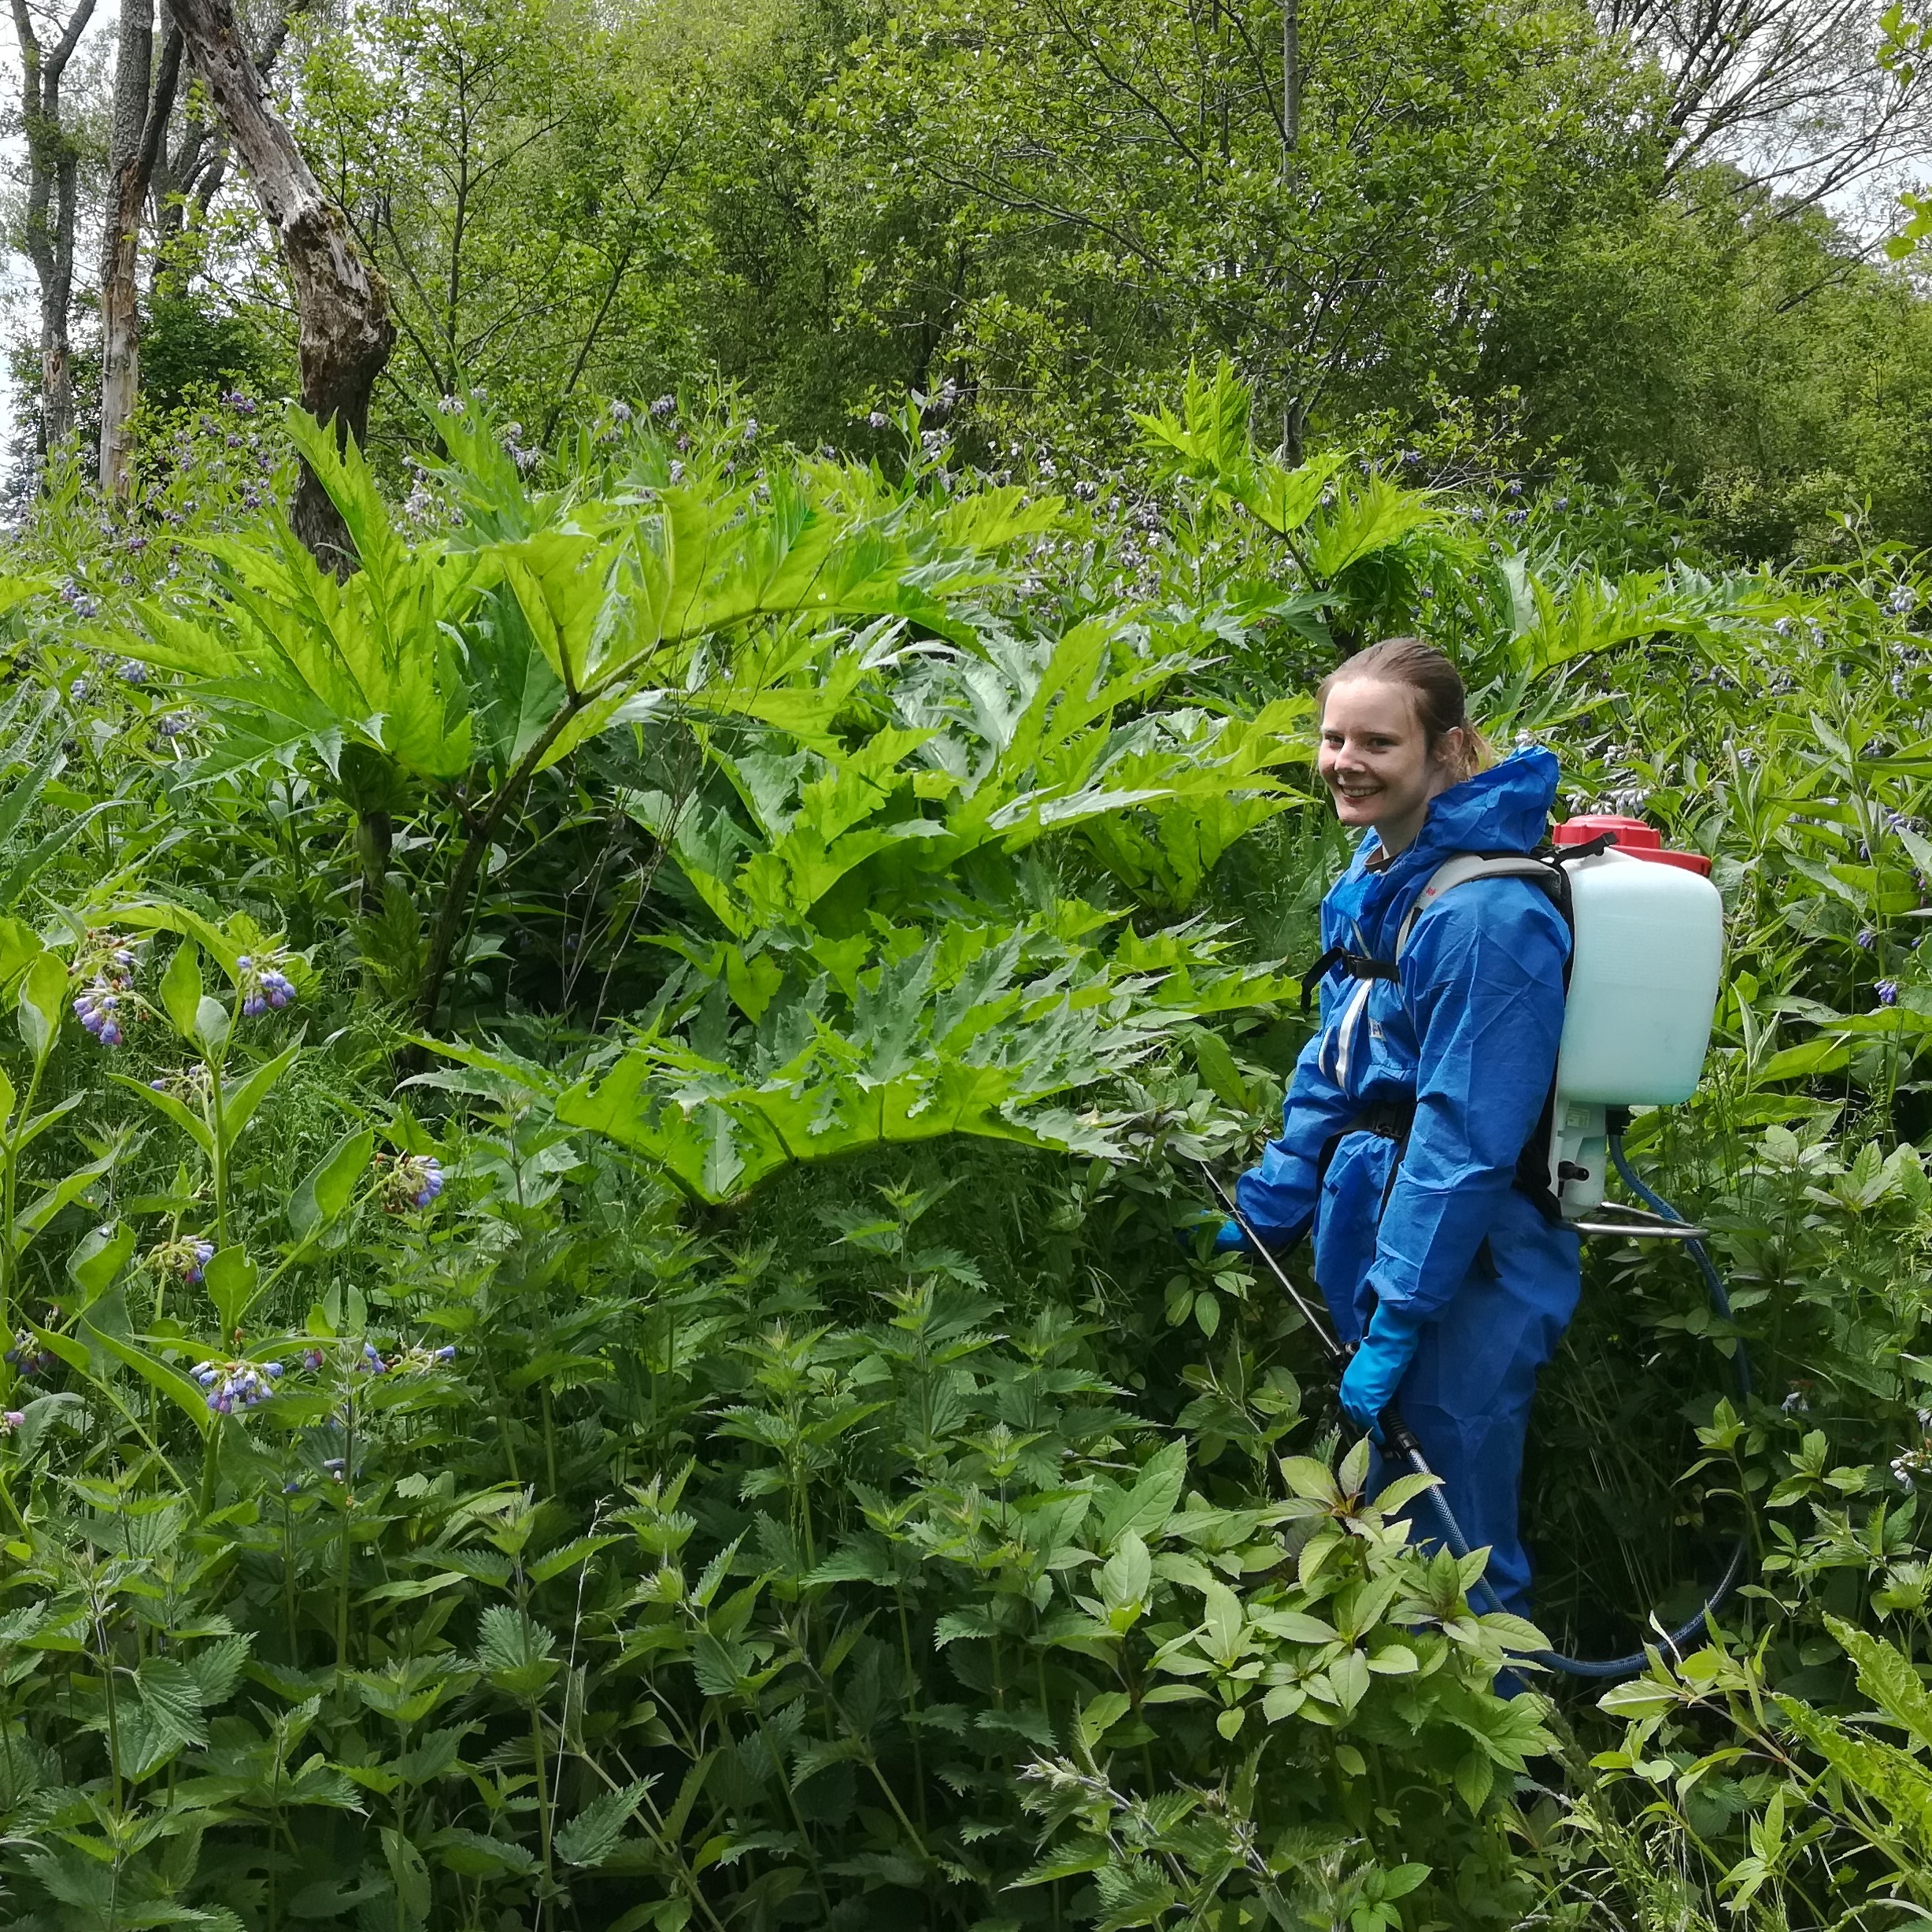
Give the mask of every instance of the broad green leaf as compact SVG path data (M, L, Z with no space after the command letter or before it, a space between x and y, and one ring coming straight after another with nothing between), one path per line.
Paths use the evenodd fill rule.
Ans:
M243 1245L232 1245L220 1250L205 1264L204 1285L215 1311L220 1332L225 1338L232 1338L242 1326L247 1313L259 1292L258 1270Z
M224 1083L221 1126L228 1146L233 1146L261 1105L298 1057L302 1049L298 1042L255 1068L241 1081L231 1086ZM203 1005L213 1005L213 1001L204 1001Z
M193 1037L208 1055L218 1055L228 1040L231 1024L228 1009L217 999L205 995L197 1001L193 1027Z
M648 1782L640 1781L602 1793L564 1822L556 1834L555 1852L565 1864L592 1871L602 1865L619 1847L624 1829L640 1807L649 1788Z
M208 1408L205 1393L192 1380L132 1341L126 1341L90 1324L84 1331L89 1345L102 1350L129 1368L174 1402L203 1434L214 1426L217 1419Z
M181 1038L191 1043L196 1040L198 1011L203 996L203 983L198 948L191 940L184 940L177 946L158 989L163 1006Z
M46 1056L59 1033L68 995L68 975L65 963L58 954L49 950L40 953L29 968L19 990L17 1012L21 1037L31 1056L38 1062Z
M291 1233L298 1245L305 1245L346 1211L373 1155L375 1140L373 1130L365 1128L346 1134L298 1184L288 1199L287 1216Z
M91 1230L68 1259L67 1271L83 1295L81 1310L107 1291L132 1257L137 1242L135 1229L125 1223L118 1223L111 1227Z
M1100 1549L1111 1552L1120 1541L1130 1533L1143 1540L1159 1533L1175 1508L1187 1472L1188 1453L1186 1441L1179 1438L1162 1446L1144 1464L1132 1487L1112 1498L1103 1508L1094 1535Z
M172 1092L124 1075L115 1075L114 1082L140 1097L149 1105L189 1136L204 1154L212 1157L215 1148L213 1131L199 1114L191 1110Z

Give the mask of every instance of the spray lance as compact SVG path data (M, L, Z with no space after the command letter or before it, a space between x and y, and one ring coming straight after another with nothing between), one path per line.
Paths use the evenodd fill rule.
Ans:
M1728 1326L1732 1308L1701 1228L1692 1225L1634 1174L1622 1146L1631 1106L1673 1105L1690 1098L1700 1077L1719 990L1723 908L1702 855L1666 850L1656 831L1638 820L1604 815L1575 818L1554 829L1554 854L1460 855L1445 862L1425 886L1397 935L1395 966L1418 916L1443 891L1490 876L1527 877L1548 890L1573 935L1563 1032L1551 1097L1546 1155L1553 1207L1579 1236L1679 1242L1697 1264L1714 1312ZM1460 1560L1471 1549L1418 1440L1391 1403L1378 1423L1384 1456L1431 1482L1421 1497L1442 1543ZM1218 1177L1203 1167L1211 1191L1300 1313L1331 1364L1339 1371L1349 1356L1321 1310L1297 1289ZM1749 1556L1749 1537L1740 1534L1715 1586L1693 1615L1671 1629L1653 1616L1653 1649L1680 1658L1738 1583ZM1611 1681L1641 1673L1649 1659L1644 1651L1592 1660L1547 1650L1531 1660L1566 1675ZM1749 1366L1741 1342L1733 1341L1732 1370L1741 1400L1751 1393ZM1606 1171L1612 1168L1641 1206L1605 1201ZM1501 1611L1492 1588L1479 1578L1470 1594L1483 1610ZM1362 961L1390 979L1394 969Z

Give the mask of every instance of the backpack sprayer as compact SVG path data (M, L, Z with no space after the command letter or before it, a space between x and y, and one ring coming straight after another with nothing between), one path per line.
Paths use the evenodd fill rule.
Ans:
M1548 1108L1547 1180L1538 1191L1579 1235L1681 1241L1697 1265L1715 1312L1727 1322L1732 1310L1703 1234L1634 1174L1621 1145L1630 1108L1678 1104L1691 1097L1702 1071L1719 990L1723 942L1723 905L1702 855L1665 849L1657 831L1637 819L1604 815L1576 817L1553 829L1552 854L1464 853L1449 860L1433 874L1399 929L1395 953L1398 961L1417 919L1443 892L1484 878L1523 877L1543 887L1564 914L1572 935L1564 1027ZM1297 1290L1216 1175L1205 1169L1211 1190L1304 1317L1330 1362L1339 1369L1349 1356L1320 1312ZM1658 1635L1658 1648L1679 1656L1735 1586L1748 1556L1748 1538L1738 1537L1719 1582L1692 1617ZM1545 1651L1533 1660L1571 1676L1615 1680L1641 1672L1648 1660L1643 1651L1612 1659L1582 1659ZM1392 1404L1379 1418L1385 1453L1416 1474L1434 1477L1420 1445ZM1471 1549L1438 1482L1423 1494L1443 1542L1460 1560ZM1612 1167L1641 1206L1604 1201L1607 1169ZM1740 1398L1752 1392L1748 1360L1738 1342L1732 1365ZM1349 960L1359 976L1396 978L1396 964ZM1502 1608L1487 1583L1479 1579L1472 1593L1492 1612Z

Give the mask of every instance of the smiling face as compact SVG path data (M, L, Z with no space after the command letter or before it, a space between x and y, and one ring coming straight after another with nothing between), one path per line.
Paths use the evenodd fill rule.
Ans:
M1459 728L1445 733L1432 751L1418 715L1415 694L1406 685L1363 677L1341 679L1329 688L1322 716L1318 768L1344 825L1375 827L1385 851L1402 850L1420 831L1430 799L1456 783L1463 735Z

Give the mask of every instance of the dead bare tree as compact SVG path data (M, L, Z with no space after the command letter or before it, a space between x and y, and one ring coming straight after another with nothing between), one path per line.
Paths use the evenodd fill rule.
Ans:
M179 133L172 149L164 145L157 154L150 188L155 241L152 287L157 291L185 275L182 244L187 235L204 228L212 205L226 181L232 153L220 119L209 108L202 91L190 90L179 117ZM306 0L297 0L276 17L254 59L257 73L265 84L272 76L295 17L304 9Z
M287 126L267 102L259 68L242 38L231 0L170 0L188 53L229 142L248 171L258 205L277 239L296 302L302 404L320 421L334 425L339 442L365 436L372 389L391 350L395 333L383 284L357 251L342 212L324 194ZM341 573L353 565L353 546L338 514L313 475L304 472L291 514L297 532L317 559Z
M122 0L117 28L117 68L109 161L109 184L101 262L102 356L99 481L103 494L124 498L131 487L130 429L139 387L139 312L136 283L142 211L173 108L183 54L182 31L168 19L157 68L154 60L154 0Z
M43 42L28 0L12 0L12 12L22 61L22 117L28 167L28 193L21 245L35 267L39 294L40 402L36 431L36 450L43 457L68 435L74 420L70 330L79 151L61 117L61 87L64 75L94 13L94 0L78 0L64 23L54 17L51 46Z
M1873 176L1923 153L1932 127L1932 100L1915 76L1888 68L1880 60L1882 0L1598 0L1602 26L1654 59L1664 81L1661 134L1669 145L1668 167L1674 176L1707 161L1725 160L1793 211L1844 194Z

